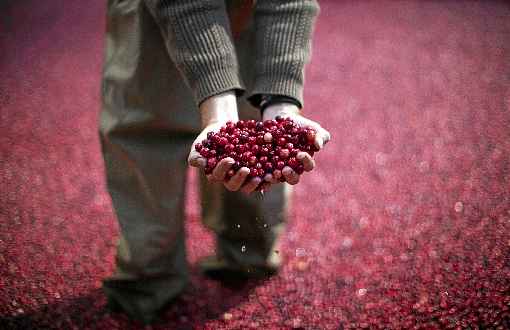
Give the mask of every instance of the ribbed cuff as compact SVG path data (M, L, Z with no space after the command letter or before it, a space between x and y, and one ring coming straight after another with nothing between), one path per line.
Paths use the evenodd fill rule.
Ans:
M231 90L234 90L237 96L241 96L245 92L243 85L240 80L236 70L227 68L220 70L207 72L207 74L200 76L198 80L192 83L194 85L192 88L196 102L199 105L209 97Z
M258 107L260 104L261 96L265 94L276 95L280 95L292 98L296 100L299 104L299 108L303 108L303 85L302 81L281 77L275 77L277 78L271 76L267 77L261 77L257 78L255 86L251 94L248 98L248 100L253 106Z

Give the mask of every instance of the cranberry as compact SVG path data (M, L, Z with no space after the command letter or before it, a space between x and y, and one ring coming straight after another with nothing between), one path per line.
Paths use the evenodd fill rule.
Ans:
M243 153L241 157L242 160L248 162L250 158L251 156L252 158L252 153L249 151L247 151Z
M264 168L267 173L272 173L273 171L273 164L271 162L267 162L264 164Z
M294 169L297 174L299 175L303 174L304 170L304 165L302 164L298 164L298 166Z
M258 170L256 168L252 167L251 169L250 167L250 173L249 171L248 177L256 177L258 174Z
M239 120L236 124L237 128L242 129L245 127L245 122L243 120Z
M207 163L207 167L213 168L217 165L217 161L216 157L210 157L212 158L208 158Z
M256 164L257 162L257 157L255 156L251 156L248 160L248 164L252 166Z
M282 159L286 159L288 158L290 153L288 149L281 149L279 153L280 158Z
M256 140L257 145L263 145L265 142L264 136L266 135L257 135Z
M282 161L278 161L276 164L276 168L279 170L281 170L285 167L285 163Z
M201 143L197 143L196 145L195 143L195 149L198 153L199 152L202 150L203 146Z
M257 122L255 127L257 131L262 131L264 128L264 124L261 122Z
M220 139L219 137L218 144L221 146L226 146L228 143L228 139L225 137L221 137Z
M260 151L260 149L261 149L259 145L256 144L252 146L251 150L253 154L257 155Z
M277 145L282 147L286 144L287 140L283 137L281 137L277 139Z
M292 157L287 161L287 165L293 169L296 169L299 164L298 160L294 157Z
M251 128L255 128L256 125L256 121L254 120L248 120L246 123L246 127Z
M285 119L281 116L279 115L275 117L276 122L283 122L284 120Z
M315 131L311 129L308 129L306 133L306 137L308 142L310 143L314 143L316 135Z
M233 144L227 144L224 149L226 153L229 153L234 152L235 148L235 145Z
M259 159L260 162L262 163L266 163L268 161L268 157L266 156L261 156Z
M260 150L260 155L269 155L270 151L268 147L262 147Z

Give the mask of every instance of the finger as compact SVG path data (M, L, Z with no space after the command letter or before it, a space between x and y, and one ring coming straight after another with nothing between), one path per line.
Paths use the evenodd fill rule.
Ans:
M228 190L233 191L237 191L241 187L250 171L247 167L241 167L231 179L224 183L224 185Z
M315 166L315 162L311 155L306 152L299 152L296 157L297 159L301 161L304 167L304 170L308 172L312 170Z
M323 133L322 132L324 143L325 144L329 142L331 138L331 134L327 131L328 130L322 129Z
M249 194L253 192L258 186L262 180L258 177L254 177L245 184L241 189L242 192L246 194Z
M206 166L207 160L202 156L198 153L194 152L191 152L188 158L188 164L194 167L205 168Z
M225 178L226 174L234 163L234 159L233 159L229 157L223 159L217 164L212 173L213 178L217 181L222 182Z
M315 139L314 144L318 149L322 149L324 145L324 141L321 135L320 134L316 134L316 135Z
M299 175L289 167L287 166L283 168L282 173L286 180L289 184L294 185L298 183L299 181Z

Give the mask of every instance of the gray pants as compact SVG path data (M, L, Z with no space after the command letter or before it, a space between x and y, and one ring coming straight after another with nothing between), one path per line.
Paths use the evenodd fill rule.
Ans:
M180 293L188 283L184 230L184 195L187 165L186 161L193 139L200 131L200 119L191 94L170 59L158 27L141 0L109 1L108 13L106 55L103 76L103 106L100 121L100 134L108 187L121 231L117 254L117 268L115 274L103 283L106 294L130 314L144 319L158 310ZM234 269L269 267L277 268L279 264L278 254L274 252L286 215L287 202L285 196L286 185L279 185L262 197L256 194L249 196L225 190L222 185L205 183L202 177L202 193L203 223L217 235L217 254L225 265ZM236 40L236 47L245 84L249 88L252 84L250 69L253 65L252 32L249 26ZM260 119L259 113L241 98L239 102L240 118ZM235 6L230 6L228 10L235 10Z

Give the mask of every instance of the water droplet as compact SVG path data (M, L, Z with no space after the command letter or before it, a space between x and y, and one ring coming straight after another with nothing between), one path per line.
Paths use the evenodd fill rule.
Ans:
M242 245L241 250L241 252L244 252L242 253L246 252L246 246L244 245Z
M265 222L263 225L264 228L267 228L268 226L267 222L266 224Z
M306 250L303 248L297 248L295 252L296 253L296 257L302 257L306 256Z
M455 203L454 207L455 211L459 213L462 212L463 208L463 203L459 201Z
M239 224L237 224L236 227L239 228L242 226Z

